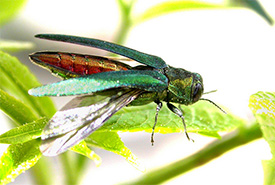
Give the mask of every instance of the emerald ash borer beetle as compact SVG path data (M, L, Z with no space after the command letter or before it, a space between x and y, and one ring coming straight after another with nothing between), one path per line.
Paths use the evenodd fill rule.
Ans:
M170 110L181 118L186 136L190 139L188 135L182 111L171 103L190 105L200 100L206 100L219 107L210 100L201 98L204 90L203 80L200 74L191 72L184 69L172 67L168 65L159 57L141 52L119 45L105 41L95 39L64 35L52 34L40 34L35 36L39 38L76 44L98 48L132 59L141 64L133 67L122 62L127 59L117 60L112 58L70 53L50 51L37 52L30 55L30 59L35 63L50 70L54 74L65 80L59 82L46 85L35 88L29 90L29 94L35 96L57 96L80 95L74 98L53 116L43 130L41 138L42 142L40 149L43 154L49 156L58 155L79 142L102 126L111 116L126 105L133 105L138 106L147 104L154 101L157 104L155 122L152 128L151 142L154 143L153 136L155 127L157 123L158 113L162 107L162 102L166 102L167 106ZM99 95L104 98L95 101L95 97Z

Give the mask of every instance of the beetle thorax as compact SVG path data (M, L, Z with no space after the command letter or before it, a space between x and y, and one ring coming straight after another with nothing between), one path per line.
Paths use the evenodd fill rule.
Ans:
M199 74L190 72L183 69L171 67L167 69L166 74L169 80L167 99L166 101L178 103L187 105L195 103L201 96L203 90L202 79L200 75ZM198 83L200 87L199 92L198 91Z

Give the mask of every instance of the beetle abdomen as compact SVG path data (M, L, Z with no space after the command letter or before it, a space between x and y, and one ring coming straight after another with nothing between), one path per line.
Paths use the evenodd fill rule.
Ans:
M116 71L127 70L131 68L130 66L121 62L104 57L95 56L87 55L75 54L59 52L38 52L30 55L31 60L37 64L49 68L53 72L64 74L59 76L70 73L75 75L72 77L78 76L89 75L97 73L105 72L110 71Z

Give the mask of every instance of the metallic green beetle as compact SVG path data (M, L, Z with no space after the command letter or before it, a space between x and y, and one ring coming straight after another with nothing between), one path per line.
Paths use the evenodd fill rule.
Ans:
M113 58L95 56L60 52L38 52L30 55L30 59L37 64L48 69L55 74L65 80L55 83L46 85L29 90L29 94L35 96L56 96L81 95L72 100L53 116L44 129L41 137L42 139L41 150L44 155L53 156L61 153L76 144L99 128L115 113L123 107L127 105L143 105L154 101L157 105L155 118L155 122L152 129L151 142L154 143L153 136L155 127L157 122L158 113L162 107L162 102L166 102L168 108L182 119L183 124L186 136L190 139L187 133L182 111L170 103L177 103L186 105L190 105L200 100L206 100L216 105L212 101L201 98L203 91L203 81L200 74L190 72L184 69L176 68L169 66L159 57L143 53L123 46L100 40L73 36L50 34L41 34L35 36L44 39L59 41L83 45L97 48L109 51L139 62L141 65L133 67ZM99 95L104 98L95 101L95 97Z

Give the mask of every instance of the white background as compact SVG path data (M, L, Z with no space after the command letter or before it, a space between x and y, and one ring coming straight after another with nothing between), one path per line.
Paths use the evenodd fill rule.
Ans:
M253 11L239 8L234 10L189 11L170 14L140 24L132 29L125 45L143 52L160 56L170 65L200 73L204 79L205 91L218 89L218 92L206 96L218 104L227 107L236 114L248 120L252 119L248 104L249 96L258 91L274 91L275 29ZM95 54L104 54L104 52L97 50L74 45L62 44L46 41L39 41L32 36L38 33L52 33L69 34L102 39L112 41L119 26L119 12L115 1L108 0L94 1L77 0L79 1L51 0L44 1L38 0L30 0L26 6L17 17L3 27L0 32L1 38L35 42L37 46L34 50L15 54L38 76L43 84L58 81L46 71L40 69L29 62L27 54L39 50L56 50ZM214 185L223 184L263 184L263 175L261 160L270 158L269 146L262 140L260 140L230 152L206 165L173 180L167 184L210 184ZM121 136L127 147L131 149L149 170L183 158L195 152L211 141L212 139L194 134L190 134L196 143L188 142L183 134L155 134L155 146L151 147L149 133L138 132L129 134L124 132ZM143 174L130 165L121 157L107 151L95 150L102 158L102 165L97 168L90 161L81 184L115 184L136 178ZM153 1L139 0L134 13L138 13L159 1ZM261 0L262 4L272 17L275 17L275 1ZM28 184L32 183L28 172L19 176L12 184ZM1 115L0 134L10 129L5 122L5 117ZM58 108L64 105L68 98L54 98ZM58 162L56 157L51 160L57 162L55 175L58 176ZM1 144L0 151L4 151L6 146ZM59 177L55 184L59 184L63 177Z

